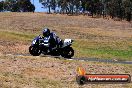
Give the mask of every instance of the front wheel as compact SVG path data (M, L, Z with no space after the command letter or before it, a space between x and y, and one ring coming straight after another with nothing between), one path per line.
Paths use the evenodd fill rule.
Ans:
M74 56L74 51L72 47L67 47L63 49L61 56L65 58L70 58Z
M34 56L39 56L41 53L41 49L40 51L39 47L35 46L30 46L29 49L30 54Z

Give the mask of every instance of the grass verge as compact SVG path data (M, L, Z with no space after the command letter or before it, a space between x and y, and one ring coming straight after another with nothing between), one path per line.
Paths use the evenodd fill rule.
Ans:
M73 47L75 51L75 57L83 57L100 58L110 59L127 60L131 60L132 58L132 50L131 41L125 40L124 42L124 40L104 42L92 40L88 39L89 40L83 39L78 39L73 43ZM32 39L36 36L37 36L36 34L22 33L18 32L2 31L1 30L0 35L1 39L12 41L23 42L27 43L31 42Z
M113 42L112 46L111 43L107 42L109 43L104 42L106 43L102 42L98 42L92 41L92 42L84 40L77 40L73 45L74 48L76 52L76 57L89 57L94 58L92 57L99 58L111 59L126 60L131 60L132 58L132 50L131 45L128 44L124 45L122 44L122 48L121 46L120 48L121 44L117 44L118 42ZM120 43L124 43L122 42L120 42Z
M20 41L27 42L34 38L35 36L35 34L25 33L16 32L6 31L0 31L0 38L4 40L16 41Z

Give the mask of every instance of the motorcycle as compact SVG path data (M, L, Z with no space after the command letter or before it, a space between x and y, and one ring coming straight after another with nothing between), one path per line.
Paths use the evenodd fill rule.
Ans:
M48 37L44 37L43 39L40 35L36 37L35 37L32 42L31 46L29 47L29 51L31 55L35 56L39 56L41 54L48 55L61 56L65 58L70 58L74 56L74 51L72 47L71 46L73 42L73 40L71 39L66 39L62 40L60 45L59 45L54 49L53 50L50 46L50 36Z

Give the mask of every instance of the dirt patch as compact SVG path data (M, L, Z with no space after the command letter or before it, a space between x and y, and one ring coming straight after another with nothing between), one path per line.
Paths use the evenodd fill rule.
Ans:
M17 42L5 41L1 41L0 39L0 52L4 54L17 54L24 53L22 54L28 53L28 49L29 45L26 45L21 42Z

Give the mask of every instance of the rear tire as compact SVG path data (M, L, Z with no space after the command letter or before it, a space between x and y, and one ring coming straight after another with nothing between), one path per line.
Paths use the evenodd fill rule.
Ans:
M30 54L34 56L39 56L41 54L41 50L36 46L30 46L29 49Z

